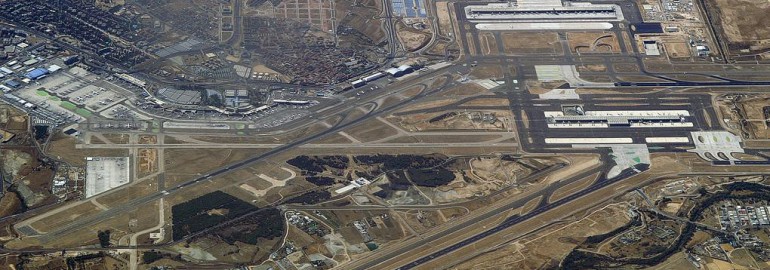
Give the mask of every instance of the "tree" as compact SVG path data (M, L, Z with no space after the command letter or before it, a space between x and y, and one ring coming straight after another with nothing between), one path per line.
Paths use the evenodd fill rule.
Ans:
M106 247L110 246L110 237L111 231L109 230L105 230L107 231L98 231L98 239L101 247Z
M208 105L214 106L217 107L221 107L224 105L220 96L215 94L211 94L213 95L209 95L207 101Z

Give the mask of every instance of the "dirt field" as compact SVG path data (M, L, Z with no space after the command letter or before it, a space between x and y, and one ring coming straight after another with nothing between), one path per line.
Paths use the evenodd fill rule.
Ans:
M52 247L66 247L79 246L98 243L96 232L100 231L111 230L110 238L113 243L117 243L118 239L127 234L140 231L154 226L158 224L158 201L154 201L146 204L141 205L134 210L130 211L123 215L119 215L114 218L108 219L94 225L84 227L54 240L46 245ZM170 226L165 229L170 229Z
M528 91L532 94L543 94L548 92L566 83L566 81L541 82L537 80L527 80L526 82Z
M639 72L639 68L638 65L634 64L618 63L620 64L615 64L613 65L613 69L617 72Z
M481 158L477 159L474 159L469 162L471 169L468 174L475 176L486 183L502 186L505 186L518 181L516 180L530 174L532 171L515 162L504 160L497 158Z
M732 106L732 102L722 98L718 98L717 107L723 118L730 120L725 124L728 129L745 133L750 139L766 139L770 138L770 130L765 122L767 118L764 116L764 107L770 107L770 96L762 95L750 96L743 98L736 103L738 111L735 111ZM745 120L745 125L739 124Z
M402 137L391 140L386 141L386 143L470 143L490 141L493 140L501 138L499 135L465 135L467 136L459 135L447 135L443 136L439 135L426 135L422 136L414 136Z
M446 130L465 130L469 129L488 130L504 130L506 126L504 118L510 119L511 115L510 111L475 111L471 112L461 111L442 111L433 113L403 115L399 116L389 116L387 120L409 131ZM493 122L487 121L482 121L478 118L486 113L494 115L498 120Z
M509 103L508 99L504 98L478 98L459 105L460 107L467 106L507 106L510 104Z
M396 26L398 38L401 43L407 51L412 52L422 48L430 41L431 34L426 32L420 31L408 26L401 22L398 22Z
M39 231L44 232L48 232L53 231L62 226L82 216L86 216L94 214L103 210L94 205L90 203L83 203L77 206L71 208L66 211L63 211L38 221L31 224L32 227Z
M569 156L569 166L554 173L548 176L546 182L551 183L559 181L565 178L590 168L601 164L600 160L598 155L594 154L576 154Z
M570 45L570 49L574 52L585 53L597 53L620 52L621 50L616 36L610 32L567 32L567 38Z
M607 68L605 65L601 64L586 64L588 65L583 65L577 66L579 72L604 72L608 69Z
M156 172L158 169L158 162L157 158L158 154L158 149L150 148L143 148L139 150L138 158L139 166L139 177L145 176L152 173Z
M238 161L258 154L262 150L250 149L167 149L165 153L165 165L167 174L184 174L188 175L202 173L224 165Z
M129 143L129 135L127 134L103 134L103 136L111 142L115 144L125 144Z
M452 31L451 20L451 16L447 1L439 1L435 3L435 12L437 16L439 33L443 36L447 36L447 32L448 33Z
M732 250L729 254L730 259L736 264L742 266L747 267L750 269L762 269L765 265L760 266L760 265L752 255L749 250L742 248Z
M481 79L494 78L503 78L503 71L501 66L497 65L485 64L474 67L469 75L475 78Z
M685 42L678 42L674 43L673 42L669 43L664 43L663 45L665 50L667 54L670 58L687 58L691 56L690 45Z
M554 202L559 200L574 193L586 188L593 184L599 175L597 173L576 181L567 185L556 191L548 198L548 202Z
M47 154L76 166L86 166L86 157L123 157L128 156L128 149L76 149L75 144L77 143L76 138L61 134L56 134L52 140L47 151Z
M191 143L191 142L180 139L174 136L167 135L163 135L164 137L164 143L169 144L186 144Z
M226 143L231 144L240 143L249 144L260 143L264 143L267 141L275 141L272 139L265 139L264 137L258 138L254 137L232 136L192 136L189 138L196 140L212 143ZM168 144L168 136L166 141Z
M594 212L584 218L564 226L561 226L546 230L526 238L506 245L501 248L477 257L456 266L456 269L550 269L555 264L576 246L573 239L607 232L628 222L629 218L626 214L627 206L623 205L611 205Z
M385 37L385 33L380 26L380 20L371 18L376 17L381 11L380 1L369 0L359 1L346 0L344 1L335 2L335 7L337 16L338 24L343 16L345 21L341 25L352 27L371 39L376 43L380 41ZM348 13L348 17L344 15Z
M478 55L482 52L477 52L476 49L474 36L469 32L470 33L466 33L465 37L466 38L462 40L467 44L469 52L468 50L468 53L470 55Z
M376 119L372 119L365 122L364 123L345 130L346 133L362 142L368 142L388 137L394 135L398 134L398 131L386 125L380 121Z
M663 262L653 267L649 268L649 270L659 270L680 269L690 269L693 267L692 263L688 261L686 257L687 256L684 252L680 252L674 254Z
M406 106L401 109L396 113L404 113L417 110L440 107L449 105L458 101L454 98L444 98L446 99L432 100L419 102Z
M158 192L157 178L151 178L135 184L131 184L126 187L124 187L119 191L110 193L100 197L97 199L97 202L109 208L113 207L118 206L131 200L134 199L149 195L153 193Z
M485 55L495 55L499 54L499 49L497 46L497 44L495 36L490 32L484 32L479 34L480 46L481 46L482 54Z
M518 32L514 33L502 33L501 37L503 40L505 54L544 54L546 53L563 54L562 47L558 39L557 33L553 32Z
M707 8L712 16L713 23L719 25L722 33L729 43L731 50L736 50L747 49L755 51L762 50L770 47L770 20L766 20L766 15L770 13L770 2L763 0L708 0Z
M485 88L475 83L467 83L465 84L461 84L440 92L432 96L443 97L452 97L473 96L483 94L487 94L492 93Z

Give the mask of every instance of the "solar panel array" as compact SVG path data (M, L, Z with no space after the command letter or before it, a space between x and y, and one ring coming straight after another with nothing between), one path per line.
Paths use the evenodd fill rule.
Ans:
M411 18L423 18L427 17L426 9L422 0L391 0L394 16L400 17Z

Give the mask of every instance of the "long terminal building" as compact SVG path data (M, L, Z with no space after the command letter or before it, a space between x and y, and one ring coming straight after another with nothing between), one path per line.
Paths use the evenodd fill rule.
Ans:
M464 8L466 18L471 22L480 24L479 28L489 30L503 30L498 26L489 26L492 24L530 23L524 27L520 26L512 27L513 30L526 30L530 28L537 30L544 28L606 28L608 22L620 21L625 20L621 7L615 4L601 4L562 2L558 0L520 0L507 3L492 3L484 5L469 5ZM587 23L582 26L575 23Z

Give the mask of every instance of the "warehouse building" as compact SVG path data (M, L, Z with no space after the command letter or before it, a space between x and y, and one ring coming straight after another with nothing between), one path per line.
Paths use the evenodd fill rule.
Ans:
M26 74L25 75L26 78L32 80L37 80L42 78L49 74L49 70L44 68L36 68Z

